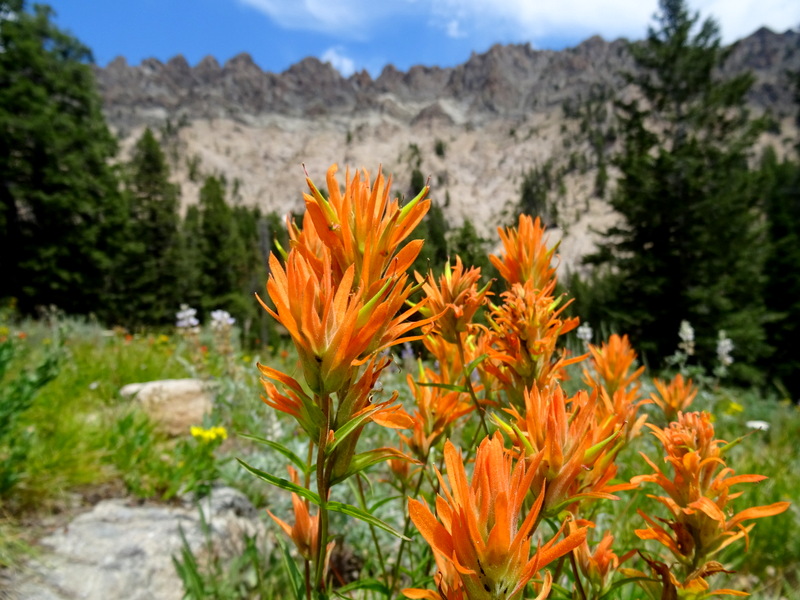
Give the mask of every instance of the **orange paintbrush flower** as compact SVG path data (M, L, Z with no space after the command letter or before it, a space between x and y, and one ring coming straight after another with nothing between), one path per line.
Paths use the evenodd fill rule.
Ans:
M458 342L457 336L467 331L476 312L483 304L491 282L479 290L477 285L481 275L479 267L465 270L460 258L457 255L455 267L451 268L449 260L445 265L444 272L437 282L431 270L425 279L418 273L414 274L428 300L426 305L419 311L424 317L436 317L428 327L429 331L439 335L452 345Z
M267 510L270 516L293 541L300 555L307 560L313 561L317 557L318 545L318 527L319 515L311 516L308 509L307 503L296 494L292 493L292 501L295 517L295 525L290 525L274 515L271 511ZM298 484L298 475L295 469L288 467L289 474L293 483ZM328 546L328 555L335 542L331 542Z
M537 548L531 557L531 537L538 523L545 492L543 487L526 517L522 516L524 501L542 457L514 459L504 448L502 436L497 432L494 437L484 439L478 448L471 483L467 479L460 452L448 440L444 452L448 483L439 475L442 493L436 500L437 519L425 504L415 499L409 499L409 512L413 522L436 553L454 567L468 598L472 600L503 600L520 598L527 583L546 565L575 548L585 539L586 529L582 528L559 540L564 528L553 538ZM545 598L550 590L550 576L548 572L538 598Z
M768 506L751 507L734 514L729 502L742 493L730 493L731 486L743 483L755 483L767 478L761 475L735 475L733 470L726 466L721 453L725 442L714 438L714 428L708 413L678 413L678 420L663 429L649 425L655 435L662 443L666 456L665 460L672 467L673 477L669 477L650 460L642 455L653 470L653 474L634 477L633 483L649 482L657 483L668 495L654 497L669 509L672 519L664 521L669 531L643 512L638 511L650 527L635 531L641 539L655 539L669 549L677 559L690 570L703 565L706 559L739 539L746 538L753 525L744 525L745 521L780 514L788 508L789 502L778 502Z
M640 384L638 380L645 368L633 369L637 356L627 337L614 334L600 346L589 345L591 357L590 367L584 369L584 381L591 388L597 390L600 400L598 404L598 420L606 434L610 434L622 425L625 431L625 440L629 440L638 435L647 417L643 415L637 416L638 409L649 401L640 401Z
M603 439L598 438L598 428L595 415L596 397L583 391L568 399L559 385L550 388L526 390L524 412L520 413L516 407L505 410L514 418L514 423L508 425L497 419L498 424L510 435L514 435L516 444L524 455L541 457L541 461L532 482L532 490L547 489L542 511L546 516L555 516L570 505L584 499L595 498L617 499L611 492L631 488L631 484L609 485L609 481L616 475L615 456L615 442L620 430Z
M415 308L399 314L411 290L410 286L404 288L407 275L398 276L374 297L365 299L354 287L355 268L350 266L338 283L333 280L329 255L323 254L323 273L319 275L302 254L291 251L284 267L274 255L269 256L271 272L267 285L267 291L275 306L275 311L262 303L263 307L287 329L298 351L307 384L313 393L322 395L337 391L351 381L353 365L362 362L371 354L383 348L419 337L401 337L420 323L408 321L408 317L415 312Z
M563 351L557 359L557 345L559 337L577 327L579 319L562 317L563 312L570 302L561 304L560 299L553 296L555 284L554 280L542 289L535 288L531 282L513 285L511 289L501 294L502 303L498 305L490 304L491 349L489 353L492 361L486 368L497 380L497 384L506 391L512 404L522 407L524 390L534 387L543 388L564 377L564 366L583 360L584 356L567 359Z
M551 265L557 245L548 249L544 229L539 218L533 219L527 215L519 215L518 228L509 228L505 230L497 228L504 247L505 255L501 257L491 255L489 259L509 285L530 282L534 289L542 289L555 280L555 268Z
M650 400L660 408L668 421L674 420L679 412L685 412L696 396L699 391L693 385L691 379L684 380L682 374L677 374L668 384L658 378L654 378L653 382L656 388L657 393L651 394Z
M326 180L329 197L325 198L307 176L310 193L304 195L308 217L313 224L317 235L331 253L334 278L342 277L351 265L355 267L355 280L365 298L373 298L385 284L387 278L405 272L415 260L422 246L422 239L400 246L429 210L430 201L424 198L430 189L426 185L419 195L401 207L398 199L389 200L391 181L384 178L380 169L372 187L367 172L357 173L352 178L348 168L345 178L345 189L343 194L336 178L337 165L329 167Z
M467 393L448 390L430 384L446 383L431 369L423 369L420 363L419 382L409 374L407 378L408 385L411 390L415 400L417 409L412 416L413 422L413 431L411 436L400 435L416 457L424 461L427 457L431 447L435 445L443 436L447 435L453 423L475 409Z
M595 546L594 551L590 550L587 540L575 549L575 554L577 565L594 592L591 597L600 598L607 590L611 575L618 570L620 564L637 552L632 549L621 558L611 549L615 537L607 530L600 542Z

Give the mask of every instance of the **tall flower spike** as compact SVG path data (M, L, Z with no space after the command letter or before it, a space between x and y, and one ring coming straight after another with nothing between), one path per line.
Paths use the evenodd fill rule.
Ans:
M677 374L668 384L658 378L654 378L653 382L656 388L656 393L651 394L650 400L660 408L668 421L672 421L677 418L678 412L684 412L691 404L699 391L694 387L691 379L684 380L682 374Z
M449 486L438 473L443 495L438 496L436 502L437 519L425 504L415 499L409 499L409 511L412 521L435 552L454 567L469 600L503 600L519 598L526 584L547 564L569 552L585 540L586 530L582 528L558 541L563 531L541 546L530 556L530 537L538 522L546 491L542 489L526 517L522 519L524 501L541 458L514 460L504 448L502 436L497 432L493 438L484 438L477 450L472 481L468 481L460 453L448 440L444 452ZM550 591L551 579L547 572L539 599L545 598Z
M293 541L300 555L307 560L313 560L317 557L318 537L318 525L319 515L311 517L306 504L297 494L292 493L292 501L295 517L295 525L290 525L274 515L271 511L267 510L270 516ZM298 475L295 469L288 467L289 474L293 483L298 484ZM329 555L334 542L328 544Z
M570 302L561 303L561 299L553 296L556 281L552 281L541 289L535 288L531 282L513 285L511 289L501 294L502 303L498 305L491 304L489 319L491 334L489 354L493 362L485 368L496 378L497 384L508 393L511 403L520 407L524 405L523 390L535 387L544 388L565 377L564 367L582 360L584 356L567 358L563 350L558 357L557 345L559 337L578 326L579 319L563 317L562 313Z
M487 283L481 290L477 288L481 273L479 268L472 268L465 270L460 258L457 255L455 267L451 268L449 260L445 265L444 272L437 283L432 271L424 278L418 273L414 274L428 300L427 305L419 310L424 317L436 317L429 327L432 332L442 336L448 343L455 344L459 335L466 332L477 310L482 306L491 283Z
M534 289L542 289L555 279L555 268L551 265L557 246L547 249L547 241L544 228L539 218L533 219L527 215L519 215L518 228L509 228L505 230L497 228L504 247L505 255L501 257L491 255L489 259L509 285L530 282Z
M329 168L326 181L330 197L326 199L307 176L310 193L304 196L308 215L322 243L331 251L334 277L342 276L351 265L355 266L355 280L366 298L372 297L385 285L387 277L405 272L415 260L422 246L422 240L415 240L401 247L402 242L406 239L428 211L431 202L425 198L430 188L426 185L419 195L401 207L397 199L389 200L391 178L386 181L380 169L372 187L367 172L357 173L351 178L348 168L345 178L345 192L341 192L336 176L338 166L334 165Z
M703 565L708 558L739 539L746 538L753 525L744 525L745 521L779 514L788 509L789 502L779 502L771 505L747 508L735 514L728 504L741 493L730 493L730 487L737 484L758 482L767 478L756 474L735 475L733 470L725 466L721 448L726 442L714 438L714 428L708 413L679 413L678 420L663 429L650 425L654 435L660 440L665 450L666 460L672 467L673 477L669 477L643 454L645 460L653 470L654 474L635 476L632 483L648 482L657 483L668 495L654 497L671 511L671 520L661 520L667 524L669 532L651 517L639 511L649 527L634 531L642 539L654 539L669 549L686 568L693 570Z

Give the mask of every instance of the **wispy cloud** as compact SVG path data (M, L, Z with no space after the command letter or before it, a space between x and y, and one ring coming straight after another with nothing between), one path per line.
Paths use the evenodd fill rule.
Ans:
M530 40L535 44L545 38L574 39L578 41L591 34L599 34L608 39L624 36L634 38L644 37L647 27L658 8L658 0L558 0L409 0L237 0L259 10L284 28L322 32L344 40L373 40L380 36L381 26L394 17L415 15L421 21L453 38L477 35L482 38L493 38L497 41L508 40ZM795 0L690 0L689 5L694 10L700 10L703 17L714 16L720 24L725 41L729 42L749 34L762 24L779 31L800 25L800 3Z
M344 77L348 77L355 72L355 63L353 59L342 54L342 47L331 47L324 52L320 58L321 61L330 63Z

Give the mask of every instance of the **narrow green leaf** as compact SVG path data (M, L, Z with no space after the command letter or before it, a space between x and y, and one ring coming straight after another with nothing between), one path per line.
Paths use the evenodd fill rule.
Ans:
M258 436L250 434L238 433L239 437L267 446L279 452L291 461L304 474L310 473L310 466L297 455L289 449L277 442Z
M387 586L375 579L360 579L360 580L352 582L337 589L336 593L339 595L357 590L368 590L378 592L384 595L389 596L391 592Z
M395 496L391 496L383 498L374 503L373 505L368 508L368 512L372 513L373 512L382 506L394 500L401 499L404 497L401 495L397 495Z
M368 421L372 417L373 410L348 420L343 426L336 429L333 442L326 445L325 452L328 456L351 434L359 427Z
M452 385L454 384L437 383L419 382L418 380L417 384L423 386L436 387L448 390L453 391L464 393L469 393L469 391L466 387L462 386Z
M394 529L388 524L367 512L354 506L334 501L329 501L326 505L328 509L337 512L351 516L378 527L399 538L407 541L411 541L410 539Z
M238 458L236 460L247 470L257 477L275 486L297 494L303 498L308 500L318 506L320 505L320 498L318 494L294 483L285 479L277 477L266 472L251 466L242 460Z
M489 355L488 353L484 353L476 358L467 365L466 370L467 376L469 377L477 366L486 359Z
M295 600L303 600L304 592L304 580L289 552L281 536L279 534L276 538L280 549L284 567L292 584L292 591Z
M614 582L602 596L600 596L600 600L609 597L612 591L622 586L632 582L647 581L658 582L658 580L647 577L629 577Z

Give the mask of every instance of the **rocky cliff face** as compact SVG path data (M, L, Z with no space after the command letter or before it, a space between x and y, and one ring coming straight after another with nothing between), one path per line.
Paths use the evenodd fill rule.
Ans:
M344 79L332 66L309 57L279 74L262 71L247 53L240 54L221 66L209 56L192 68L180 54L166 63L151 58L134 67L120 57L96 73L111 123L128 129L144 122L154 123L166 116L191 119L230 118L252 120L268 114L295 117L348 116L373 112L411 121L430 105L451 106L474 123L497 118L521 117L533 111L545 111L558 106L567 98L585 97L593 87L602 86L617 89L623 84L618 72L633 68L623 40L608 42L594 36L575 47L560 51L535 50L529 45L497 45L453 68L415 66L403 73L389 64L375 80L365 70ZM793 96L785 72L800 69L800 34L791 31L781 34L762 29L734 44L726 72L732 74L751 68L757 78L751 97L753 104L780 114L788 114Z
M364 71L347 78L315 58L307 58L279 74L264 72L244 53L221 65L209 56L193 67L180 55L164 64L152 58L132 67L120 58L96 72L109 120L120 135L125 153L146 125L159 129L168 147L175 182L181 186L183 203L195 203L204 175L223 174L236 201L283 213L303 210L304 167L320 185L330 164L383 170L395 176L394 194L410 194L411 171L416 167L432 180L432 198L441 204L454 227L469 217L483 234L495 240L494 226L509 220L504 210L519 200L523 174L547 164L562 174L550 192L563 223L562 267L573 268L578 257L592 249L594 230L602 230L615 219L604 199L594 196L595 162L579 121L566 115L567 100L573 109L592 96L606 99L606 113L611 113L605 92L619 92L625 85L618 73L633 67L624 41L607 42L596 36L575 47L558 52L532 49L529 45L498 45L453 68L415 66L403 73L389 64L375 80ZM791 149L795 110L786 71L800 70L800 33L777 34L763 29L733 46L726 73L752 69L757 80L750 97L756 110L771 109L783 131L770 139L780 151Z

